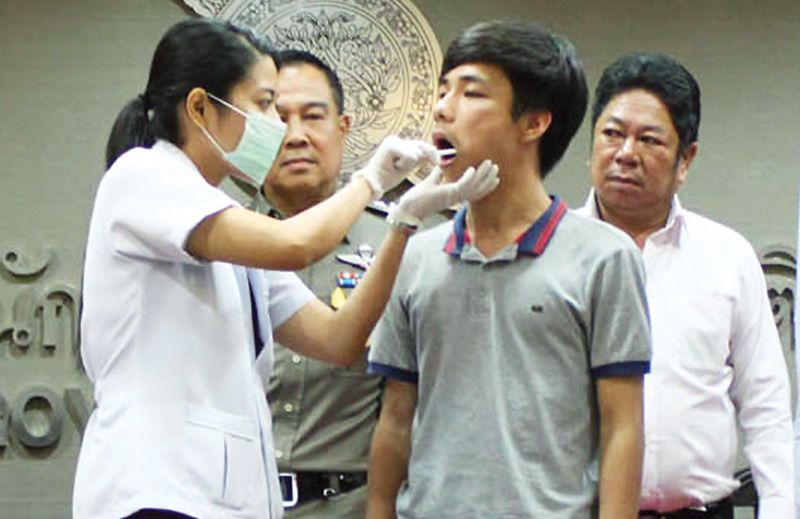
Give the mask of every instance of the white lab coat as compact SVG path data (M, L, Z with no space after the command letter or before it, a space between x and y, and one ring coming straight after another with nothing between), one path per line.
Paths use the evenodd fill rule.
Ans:
M79 458L74 489L73 512L75 519L124 517L144 507L175 510L198 518L279 518L283 512L272 445L270 417L259 375L255 374L249 301L237 282L235 267L226 263L197 261L183 250L190 231L205 218L237 203L205 181L187 156L174 145L160 141L151 149L136 148L121 156L103 178L98 190L88 238L84 276L84 302L81 352L86 371L95 386L96 407L87 425ZM281 309L259 311L261 331L270 331L314 296L296 279L285 283ZM271 333L264 333L267 364L271 356ZM269 285L255 288L269 301Z

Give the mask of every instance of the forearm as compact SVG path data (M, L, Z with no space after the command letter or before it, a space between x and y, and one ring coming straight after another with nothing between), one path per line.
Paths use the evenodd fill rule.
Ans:
M318 300L313 300L297 312L273 332L275 338L282 344L301 354L332 364L349 365L365 353L366 343L373 328L380 317L391 294L392 286L400 266L403 252L408 238L402 231L393 228L387 235L371 267L342 307L337 312Z
M376 427L371 446L368 479L367 519L392 519L396 518L395 503L399 488L406 479L410 452L410 429L396 429L388 424L382 415Z
M341 241L346 233L361 213L371 196L372 191L366 181L357 179L327 200L288 220L280 221L242 208L232 207L210 216L195 227L187 239L185 247L190 254L208 261L222 261L251 267L274 270L298 270L304 268L333 250Z
M601 436L601 452L599 489L600 519L613 519L636 518L638 515L641 486L643 450L642 429L632 426L623 428L618 427L611 431L602 431Z
M383 312L391 293L408 239L408 234L392 226L383 241L372 264L345 303L340 309L330 315L324 331L325 346L332 350L331 354L343 363L349 364L362 355L369 336Z
M372 191L367 182L361 178L356 178L329 198L290 218L281 222L287 233L301 243L309 258L308 265L329 254L335 247L339 245L346 234L361 214L372 196Z
M641 491L642 467L644 444L643 409L643 377L639 375L599 378L596 384L600 421L600 470L599 489L600 519L634 519L638 517L639 502Z

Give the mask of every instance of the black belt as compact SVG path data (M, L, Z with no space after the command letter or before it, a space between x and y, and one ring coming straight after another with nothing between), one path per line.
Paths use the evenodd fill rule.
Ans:
M730 497L722 500L701 506L686 508L664 513L651 510L641 510L639 513L639 518L645 519L703 519L708 518L733 519L733 503Z
M321 499L328 499L353 490L362 486L367 483L367 475L366 471L356 472L314 472L305 471L301 472L283 472L279 474L280 485L283 498L283 504L286 509L294 508L306 502Z

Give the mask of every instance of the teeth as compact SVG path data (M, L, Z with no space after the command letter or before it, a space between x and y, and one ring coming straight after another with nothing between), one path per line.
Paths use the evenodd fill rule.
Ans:
M445 149L441 149L437 150L440 157L441 158L449 158L454 157L457 153L456 149L452 148L449 148Z

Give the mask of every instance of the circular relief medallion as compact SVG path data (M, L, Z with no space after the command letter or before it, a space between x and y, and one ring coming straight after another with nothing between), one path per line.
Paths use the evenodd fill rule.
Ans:
M200 14L225 19L250 27L270 40L275 47L307 50L318 56L335 70L341 79L345 93L345 111L352 119L343 166L344 172L351 172L360 166L387 135L394 134L409 138L428 139L433 125L433 113L442 56L438 41L426 20L410 0L194 0L186 0L187 4Z

